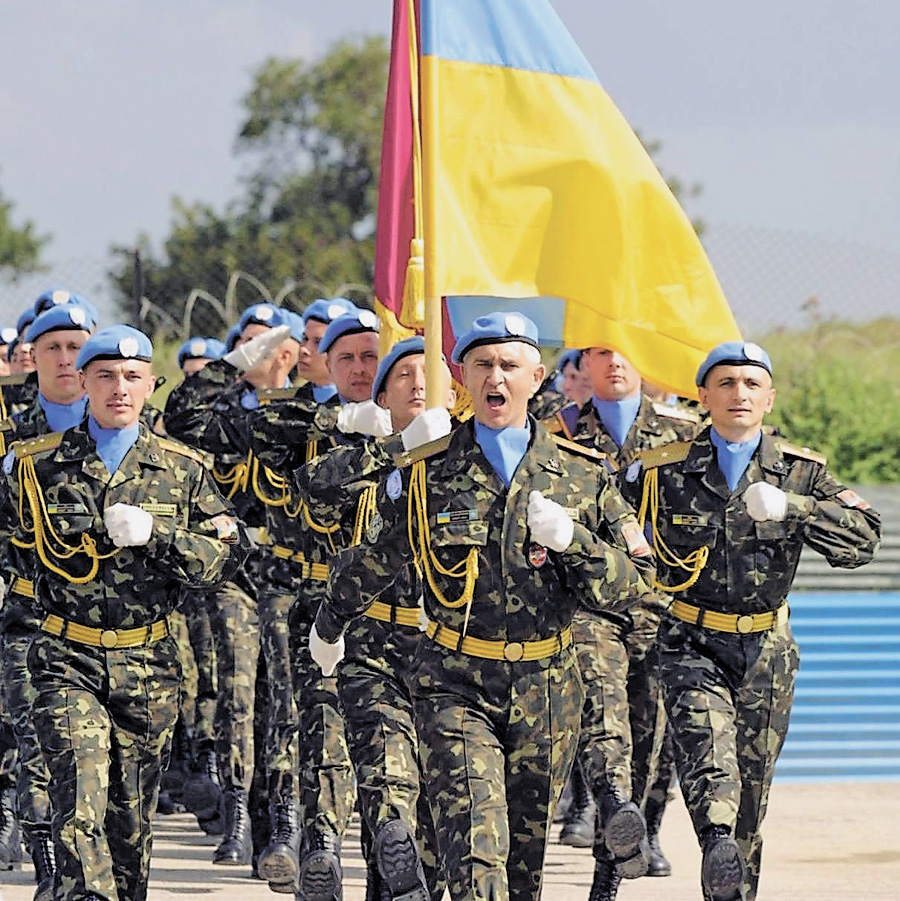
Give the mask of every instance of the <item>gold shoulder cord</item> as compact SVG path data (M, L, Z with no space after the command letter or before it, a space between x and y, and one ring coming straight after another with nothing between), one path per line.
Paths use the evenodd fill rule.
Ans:
M255 495L264 505L274 507L287 507L290 500L290 493L286 479L264 464L261 466L259 460L251 452L248 458L248 464L249 480ZM275 491L276 495L267 494L261 482L261 469L267 485Z
M474 545L469 551L465 560L449 570L442 566L432 552L427 507L427 493L424 461L417 461L411 468L408 505L408 536L418 569L423 572L439 604L449 609L457 609L465 605L467 609L462 635L466 634L469 616L478 574L478 549ZM447 577L465 580L461 596L455 601L448 600L440 590L434 577L433 569ZM413 533L413 520L417 524L418 546Z
M652 529L653 548L659 560L667 566L682 569L690 573L689 579L679 585L669 586L664 585L654 578L654 587L667 593L683 591L695 584L708 559L710 549L704 545L682 559L675 554L664 541L657 526L659 500L658 477L658 469L652 468L646 470L643 492L638 518L641 529L644 529L648 507L650 508L650 518Z
M353 534L350 547L357 547L361 542L363 533L368 527L376 510L376 485L371 484L364 489L361 495L358 503Z
M82 533L79 546L67 545L56 533L50 521L45 499L41 491L37 477L33 457L25 456L20 459L19 472L20 502L20 522L22 509L21 504L22 495L26 495L31 510L34 527L34 542L30 545L16 541L15 543L23 547L34 547L39 558L48 569L73 584L85 584L93 580L98 572L100 560L112 557L119 552L119 548L105 555L98 554L95 540L87 533ZM58 561L65 560L80 552L85 554L91 561L90 571L85 576L76 576L56 564L51 557Z
M222 472L213 467L212 472L215 481L222 488L225 498L231 500L240 488L246 488L248 476L248 467L246 461L241 461L225 472Z

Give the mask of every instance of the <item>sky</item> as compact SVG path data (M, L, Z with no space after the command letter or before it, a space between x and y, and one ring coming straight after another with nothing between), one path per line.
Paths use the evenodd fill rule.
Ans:
M659 0L555 0L554 5L616 104L643 136L663 142L657 161L664 172L703 185L703 195L688 202L688 214L705 218L710 255L728 294L764 295L760 303L779 305L778 290L790 283L790 296L832 292L836 303L860 286L860 266L865 273L862 293L878 308L900 304L900 74L896 51L900 5L886 0L759 0L752 4ZM390 32L391 4L388 0L155 0L44 1L4 4L0 34L0 191L14 203L13 223L29 219L52 238L45 255L53 263L104 260L111 244L131 244L143 231L159 244L170 228L172 196L221 208L239 193L240 160L232 150L253 70L269 56L316 58L339 38ZM793 271L810 268L810 260L822 260L820 281ZM779 280L761 275L772 257Z

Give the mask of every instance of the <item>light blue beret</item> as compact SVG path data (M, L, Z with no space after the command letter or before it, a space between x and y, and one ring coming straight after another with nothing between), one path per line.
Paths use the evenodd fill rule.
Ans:
M352 313L359 308L349 300L341 296L329 299L318 299L309 304L303 311L302 316L304 324L311 319L327 324L345 314Z
M418 336L413 336L395 344L384 358L380 361L373 384L372 399L376 401L378 396L383 390L391 369L399 360L407 356L425 353L424 337Z
M259 303L253 305L245 310L240 317L238 324L241 332L250 324L257 324L271 327L275 327L284 324L283 314L284 310L269 303Z
M572 364L577 369L580 365L583 353L581 349L567 349L561 355L558 362L557 368L562 373L567 365Z
M16 328L18 334L22 334L25 329L31 324L36 317L36 315L33 308L28 308L18 317Z
M225 337L224 342L226 352L229 352L234 349L237 342L240 337L242 330L238 322L230 327Z
M495 312L476 319L468 331L457 340L452 355L453 362L459 364L470 349L478 345L519 341L538 347L538 329L534 322L519 312Z
M99 320L99 313L96 306L90 300L79 294L63 289L52 289L42 293L32 305L36 316L57 306L68 304L72 304L83 307L89 314L95 325Z
M725 364L730 365L755 365L763 368L772 376L772 366L769 356L765 350L755 343L736 341L719 343L710 353L700 366L697 372L695 381L697 386L703 386L707 375L711 369L717 365Z
M86 307L72 303L66 303L61 305L48 308L37 316L29 327L26 336L26 341L33 342L42 335L49 332L63 330L82 330L90 333L96 325L96 321L90 316L90 312Z
M142 332L128 325L116 324L100 330L92 335L82 347L76 360L76 369L82 370L95 359L115 360L120 359L134 359L151 362L153 349L150 339Z
M177 365L181 368L186 360L195 359L207 359L212 360L219 359L225 352L225 346L222 341L215 338L193 337L182 344L178 351L177 358Z
M305 336L305 323L301 315L291 310L283 309L281 311L283 323L289 326L290 330L290 337L299 343L303 343Z
M326 330L319 344L319 353L326 353L333 343L342 336L369 332L377 334L380 330L380 323L376 314L369 309L354 308L354 310L331 321Z

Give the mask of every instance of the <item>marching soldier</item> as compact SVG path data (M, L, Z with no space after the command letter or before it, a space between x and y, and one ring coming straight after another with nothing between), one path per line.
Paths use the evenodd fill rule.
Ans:
M332 574L331 605L345 601L364 607L379 599L392 583L417 567L422 570L427 639L420 643L410 678L423 765L442 858L452 898L539 899L548 827L576 748L584 694L572 642L571 623L577 604L620 607L640 596L653 569L651 554L635 518L592 451L555 439L527 413L528 402L544 379L535 325L522 315L498 313L478 318L454 348L454 361L462 363L464 382L473 399L475 416L443 441L398 458L403 470L390 473L379 486L376 511L362 545L341 555ZM354 606L342 618L362 612Z
M6 455L0 499L0 533L5 548L31 549L30 581L43 618L29 648L28 661L34 693L34 722L48 769L57 867L53 898L63 899L147 898L152 826L163 760L177 713L180 679L177 652L166 622L181 584L210 587L241 564L244 538L231 509L216 490L200 454L178 443L155 435L140 422L141 410L155 387L150 339L128 326L113 326L92 336L82 346L77 359L91 415L80 425L20 444Z
M870 561L880 542L880 516L860 497L833 478L820 454L766 434L761 426L775 399L770 358L762 348L752 343L730 342L715 347L698 369L696 383L712 424L693 440L644 452L642 509L649 509L662 589L675 595L658 636L659 669L667 715L674 742L679 783L703 852L701 878L704 895L710 901L754 900L757 894L762 846L760 831L775 765L787 732L799 655L788 621L787 598L804 543L825 556L832 566L853 568Z

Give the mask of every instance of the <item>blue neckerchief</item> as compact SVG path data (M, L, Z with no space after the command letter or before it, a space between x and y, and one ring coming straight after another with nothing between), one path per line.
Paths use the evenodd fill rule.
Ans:
M319 385L313 384L312 389L314 400L318 403L325 403L337 394L337 390L334 384Z
M507 427L496 430L475 421L475 439L498 476L502 479L507 487L511 485L512 478L527 449L531 433L531 426L529 421L524 428Z
M259 400L257 392L255 388L249 388L241 395L240 402L242 407L247 410L254 410L258 408L259 404Z
M136 443L139 433L139 422L125 429L109 429L101 427L91 413L88 419L88 428L90 436L95 440L97 453L109 472L113 475L118 469L131 447Z
M63 431L77 425L83 420L87 405L87 398L83 397L70 404L59 404L48 400L44 395L38 392L38 401L45 414L48 424L53 431Z
M754 437L744 442L729 442L717 433L715 429L711 427L711 440L716 449L718 465L725 477L730 490L734 491L745 471L753 454L761 442L761 432L757 433Z
M595 395L592 399L593 405L602 423L619 448L622 447L637 416L641 402L641 395L639 391L635 395L614 401L602 400Z

